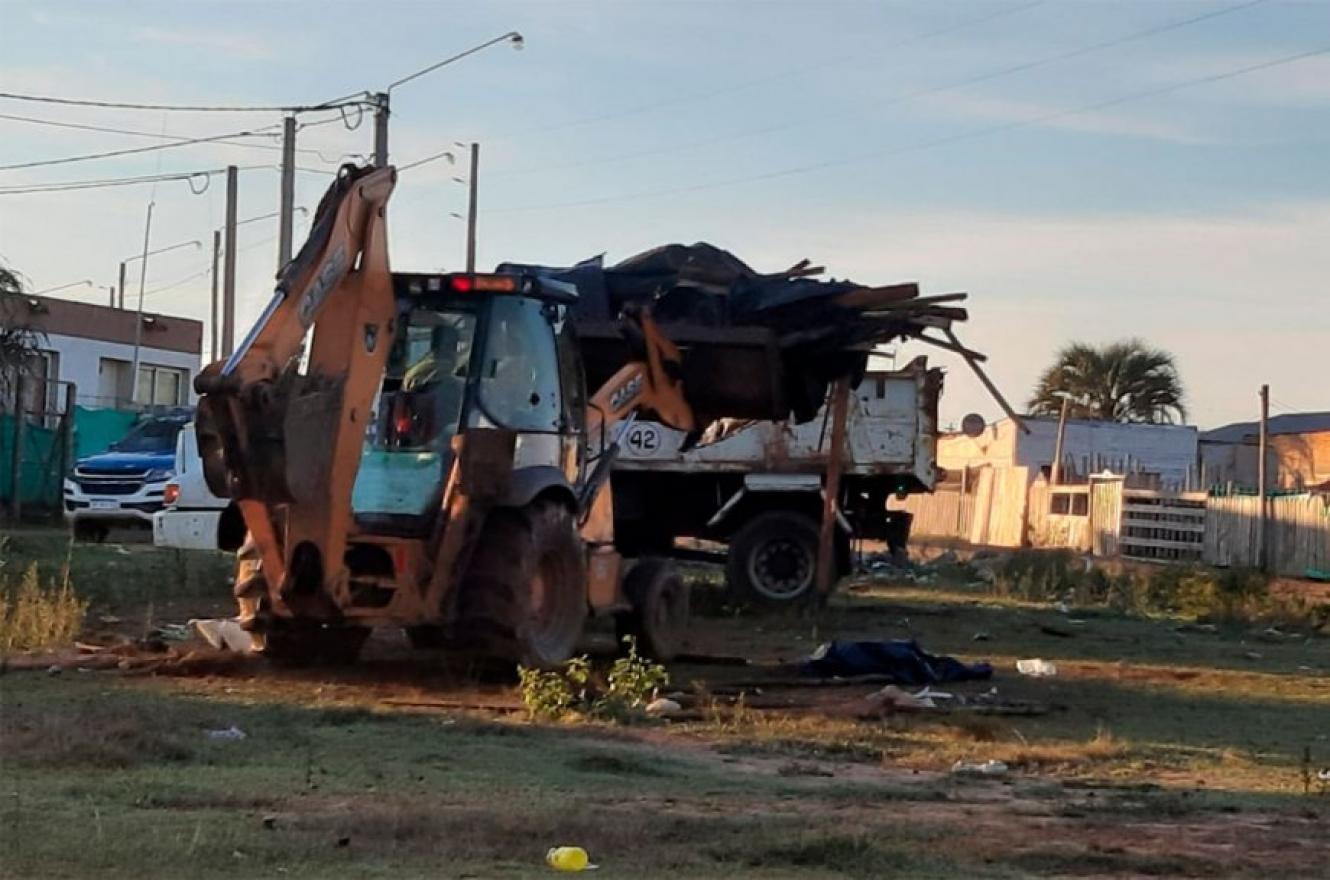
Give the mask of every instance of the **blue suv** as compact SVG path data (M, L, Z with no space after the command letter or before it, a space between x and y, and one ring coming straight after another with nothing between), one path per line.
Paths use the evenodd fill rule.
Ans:
M163 508L166 485L174 477L176 438L182 427L191 420L192 414L187 411L152 415L141 418L122 439L111 445L107 451L81 459L76 463L73 473L64 481L63 502L65 517L80 539L104 540L111 526L128 525L151 527L153 514Z

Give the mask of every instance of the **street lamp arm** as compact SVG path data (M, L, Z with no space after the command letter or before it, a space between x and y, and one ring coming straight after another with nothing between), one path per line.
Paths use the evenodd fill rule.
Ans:
M147 256L151 256L186 247L202 248L202 243L198 240L192 240L153 250L145 253L141 252L130 257L125 258L120 262L127 263L142 259Z
M390 93L396 88L442 67L466 57L498 43L508 41L517 49L521 49L524 44L524 39L521 34L515 31L511 31L457 54L442 60L415 72L388 85L385 92Z

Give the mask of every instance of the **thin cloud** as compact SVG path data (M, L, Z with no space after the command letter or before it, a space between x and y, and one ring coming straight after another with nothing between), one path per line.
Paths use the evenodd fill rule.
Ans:
M195 30L151 26L134 29L130 37L137 42L181 48L198 49L222 52L230 56L253 60L266 59L275 56L273 48L263 40L251 34L205 30Z
M1033 123L1030 127L1090 133L1182 144L1199 144L1214 143L1213 139L1204 136L1193 127L1184 125L1176 121L1153 118L1143 114L1104 111L1080 113ZM978 119L990 122L1020 122L1057 113L1063 107L1049 103L978 95L940 94L930 99L932 104L949 114L967 119Z

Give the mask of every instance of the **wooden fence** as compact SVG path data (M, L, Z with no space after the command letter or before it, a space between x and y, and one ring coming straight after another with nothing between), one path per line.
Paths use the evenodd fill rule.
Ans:
M1260 502L1254 496L1212 497L1203 492L1174 492L1132 487L1123 477L1094 476L1085 484L1051 486L1042 476L1031 483L1026 468L983 468L969 472L960 485L941 488L934 494L911 496L902 503L892 503L914 514L912 534L921 538L944 538L991 546L1065 547L1103 557L1119 556L1165 562L1203 562L1217 566L1259 566ZM1308 570L1330 571L1330 498L1305 494L1273 497L1269 502L1269 549L1271 570L1285 576L1303 576Z
M1268 542L1271 569L1281 575L1302 576L1309 570L1330 571L1330 507L1324 497L1306 494L1273 497L1269 499ZM1257 496L1210 497L1206 506L1203 560L1213 565L1254 567L1259 565L1261 503Z

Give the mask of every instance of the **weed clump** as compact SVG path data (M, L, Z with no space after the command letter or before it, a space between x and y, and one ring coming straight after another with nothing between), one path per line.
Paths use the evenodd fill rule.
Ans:
M619 721L628 721L639 715L647 702L669 683L669 676L664 667L638 654L635 640L626 637L627 653L613 662L602 682L593 681L593 670L590 660L585 655L571 660L561 669L549 671L519 667L520 690L524 704L532 718L555 720L574 714Z
M0 579L0 656L17 651L44 650L71 643L80 630L89 603L76 597L69 582L42 584L36 563L27 568L15 587L7 578Z

